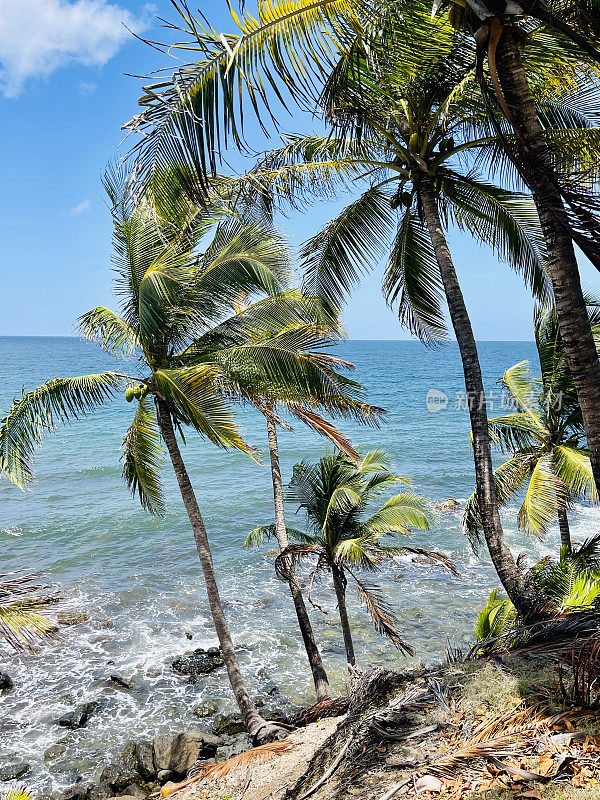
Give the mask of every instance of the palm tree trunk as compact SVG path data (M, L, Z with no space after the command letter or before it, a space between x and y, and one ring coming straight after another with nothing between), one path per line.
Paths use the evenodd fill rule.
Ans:
M567 217L563 201L554 181L552 163L514 33L511 26L506 26L497 49L496 62L499 82L516 126L517 142L524 179L531 188L545 238L548 258L548 268L553 288L560 331L570 370L573 376L583 417L592 469L596 485L600 490L600 365L582 289L573 241L565 225Z
M509 597L519 612L526 617L532 610L534 603L504 537L496 501L485 395L477 348L469 317L440 219L432 183L429 176L422 174L415 178L426 222L438 263L452 323L462 360L467 398L472 431L477 495L484 534L491 559L501 582Z
M332 698L328 679L316 641L301 590L294 570L293 564L288 571L288 581L308 659L312 673L318 702ZM284 551L289 545L285 522L282 480L279 460L276 424L270 411L272 407L267 406L267 411L263 412L266 419L268 440L270 453L275 515L275 530L280 552Z
M567 552L571 552L572 546L568 518L565 504L560 504L557 512L561 541L561 547L567 547Z
M355 666L356 660L345 598L345 580L342 573L337 566L333 565L332 570L332 578L337 600L347 659L348 667L350 673Z
M219 594L210 547L206 531L193 488L178 446L168 406L163 400L157 398L156 403L158 423L170 457L184 504L190 520L203 573L212 617L233 692L249 733L256 743L263 743L287 735L284 729L266 721L260 716L249 695L241 673Z

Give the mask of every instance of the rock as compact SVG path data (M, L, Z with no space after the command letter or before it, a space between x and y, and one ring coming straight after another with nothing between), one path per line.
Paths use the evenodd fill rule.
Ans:
M25 762L16 762L11 764L7 764L0 767L0 781L6 781L17 780L26 775L30 770L30 765Z
M185 634L187 639L190 641L193 639L193 635L191 632L187 631Z
M224 665L224 661L218 648L210 648L206 650L199 648L192 653L177 657L172 662L172 668L176 673L189 676L189 683L195 683L199 676L210 673Z
M435 510L442 512L452 512L457 510L460 506L460 502L453 498L449 498L441 502L435 506Z
M212 725L212 733L216 735L233 735L245 732L246 728L242 717L240 713L235 712L230 714L217 714L214 719Z
M14 686L14 682L8 673L4 672L0 672L0 692L10 691Z
M78 705L74 710L73 710L64 714L57 720L57 724L68 728L75 729L83 727L87 722L92 713L96 710L98 703L93 701Z
M65 745L60 744L56 743L45 750L43 757L45 761L51 761L62 756L66 752L67 748Z
M168 783L174 785L175 785L174 779L177 777L173 771L164 769L166 770L160 770L157 775L157 778L159 782L164 784Z
M195 706L192 713L199 718L203 718L214 715L218 711L220 704L214 701L207 700Z
M156 769L154 765L153 750L152 742L148 741L140 741L135 746L135 750L136 768L141 777L146 780L150 780L156 777Z
M138 778L137 774L131 766L120 764L112 764L104 768L100 776L100 783L106 783L116 791L123 790L129 785L135 782Z
M154 765L160 781L162 771L169 771L184 776L194 765L198 759L208 757L215 754L217 747L223 742L217 737L196 728L194 728L172 737L160 736L155 738L153 744Z
M110 785L104 782L98 784L93 786L89 790L87 800L105 800L113 794L114 790L110 786Z
M127 793L123 796L126 796L140 798L145 798L149 794L139 786L134 784L129 785L131 786L126 787L125 792Z
M90 791L90 787L78 784L72 786L60 793L57 800L84 800L87 798Z
M132 689L132 684L120 676L116 674L109 675L109 680L114 684L121 688L128 689Z
M89 619L89 615L85 613L80 613L64 610L58 612L57 619L59 624L66 626L71 626L83 623Z

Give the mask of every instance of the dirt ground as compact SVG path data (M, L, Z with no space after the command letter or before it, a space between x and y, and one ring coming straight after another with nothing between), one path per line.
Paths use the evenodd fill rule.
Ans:
M291 734L286 740L291 746L289 750L262 764L253 764L232 770L227 776L219 779L207 779L192 785L185 791L177 795L178 800L243 800L280 800L304 772L315 753L334 732L344 717L322 720L299 729Z

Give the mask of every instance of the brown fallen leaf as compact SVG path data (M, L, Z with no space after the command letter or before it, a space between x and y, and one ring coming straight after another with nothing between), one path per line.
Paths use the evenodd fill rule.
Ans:
M523 800L526 798L529 800L542 800L542 796L539 790L533 789L518 795L517 798L522 798Z

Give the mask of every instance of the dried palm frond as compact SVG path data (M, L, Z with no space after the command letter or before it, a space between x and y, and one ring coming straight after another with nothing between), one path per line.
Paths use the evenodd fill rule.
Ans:
M427 772L443 779L455 780L465 768L472 766L472 762L493 757L498 758L520 758L522 754L516 750L515 734L509 734L482 741L468 741L460 748L444 756L434 763L427 766Z
M298 727L303 727L308 725L321 719L341 716L347 712L350 704L350 699L347 697L337 697L318 702L309 708L301 711L293 718L292 723Z
M421 556L441 565L446 570L456 577L461 577L460 573L451 558L445 554L435 551L428 550L411 546L404 546L398 548L398 552L403 552L410 553Z
M163 787L160 793L161 798L170 796L193 783L203 780L218 780L226 776L235 770L244 770L267 762L282 755L293 748L294 744L288 740L282 740L265 744L240 753L223 762L206 765L199 765L191 770L197 774L192 774L190 778L178 784Z

